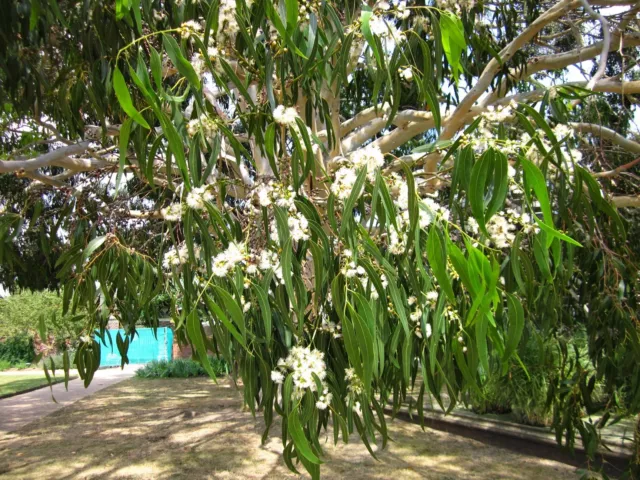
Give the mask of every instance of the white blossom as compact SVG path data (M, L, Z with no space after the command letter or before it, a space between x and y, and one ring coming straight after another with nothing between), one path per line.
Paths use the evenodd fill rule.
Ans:
M408 67L402 70L401 70L399 74L401 78L407 82L411 82L413 79L413 72L411 68L412 67Z
M279 105L273 112L274 121L280 125L289 126L295 125L298 117L298 113L294 107L286 107L283 105Z
M282 384L284 381L284 376L280 371L276 370L275 370L271 372L271 379L274 383L278 384Z
M224 277L235 268L235 266L245 261L247 257L245 245L241 243L231 242L227 248L227 249L217 255L212 261L212 270L214 275L218 277Z
M174 203L162 209L161 210L161 214L164 219L168 221L180 221L183 213L183 208L182 204L178 203Z
M318 350L307 347L296 346L291 349L288 356L284 359L280 359L278 365L281 370L286 370L291 371L294 387L294 398L301 398L306 389L313 392L317 392L317 385L314 376L323 381L326 376L326 366L324 360L324 353ZM327 396L324 392L319 401L323 401L323 395L326 404Z

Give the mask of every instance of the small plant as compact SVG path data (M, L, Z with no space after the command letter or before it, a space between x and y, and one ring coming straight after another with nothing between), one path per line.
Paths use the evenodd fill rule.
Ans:
M207 373L200 363L190 359L175 359L170 361L164 360L156 361L152 361L136 371L136 376L140 378L185 378L207 376ZM218 377L226 375L229 371L228 365L223 359L219 359L215 357L208 357L210 364Z
M63 354L59 353L60 354L56 354L44 357L38 362L37 366L42 368L44 362L46 364L47 368L51 369L51 362L52 360L55 368L60 370L64 369ZM69 355L70 365L73 366L74 362L75 351L70 350Z
M7 360L0 360L0 371L4 371L9 369L12 367L11 362L10 362Z

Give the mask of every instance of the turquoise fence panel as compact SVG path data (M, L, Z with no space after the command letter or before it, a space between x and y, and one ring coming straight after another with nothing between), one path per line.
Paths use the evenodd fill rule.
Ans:
M129 359L129 364L144 364L154 360L170 360L172 356L173 332L171 328L163 327L156 330L155 337L152 328L141 328L136 330L136 334L129 346L127 355ZM121 358L116 343L116 338L118 331L124 339L126 331L113 329L108 331L101 346L101 367L110 366L121 366ZM108 333L111 337L111 342L109 342Z

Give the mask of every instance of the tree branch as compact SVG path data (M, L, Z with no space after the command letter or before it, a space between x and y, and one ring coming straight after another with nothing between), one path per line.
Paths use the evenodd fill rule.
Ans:
M600 22L602 29L603 35L602 48L600 56L598 69L591 79L587 84L587 89L592 89L599 79L603 76L606 66L607 58L611 43L611 34L610 34L608 21L601 14L594 11L587 0L580 0L585 9L592 17Z
M586 123L569 123L569 126L580 133L589 133L595 136L606 139L632 153L636 154L640 154L640 143L628 139L614 131L606 127L594 124Z
M501 60L493 58L487 65L478 79L474 87L470 90L457 107L451 116L446 120L446 124L439 138L445 140L452 138L455 134L464 124L464 119L471 108L478 99L490 86L493 79L503 64L507 62L525 45L529 42L548 24L560 17L568 10L576 4L569 0L562 0L541 15L519 35L503 49L500 52L497 57Z
M640 207L640 195L636 196L615 196L611 198L612 204L618 208L626 208L631 207L635 208Z
M83 142L76 144L67 146L52 151L35 158L24 160L4 161L0 161L0 173L9 173L21 171L32 171L42 167L59 165L62 160L69 156L84 153L89 147L90 142ZM65 166L63 161L61 166Z
M631 168L640 162L640 156L634 160L618 167L612 170L601 172L594 173L593 176L599 178L606 178L610 177L615 176Z

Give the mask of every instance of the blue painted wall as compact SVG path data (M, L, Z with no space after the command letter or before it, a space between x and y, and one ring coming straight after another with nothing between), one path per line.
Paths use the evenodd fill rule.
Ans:
M154 360L171 360L172 356L173 332L169 327L165 327L156 329L156 336L154 336L153 329L149 328L141 328L136 330L136 334L129 346L127 355L129 359L129 364L144 364ZM121 366L121 358L116 343L116 338L118 331L124 340L126 331L113 329L108 331L111 336L111 343L105 334L105 339L106 345L101 343L101 367L116 366Z

